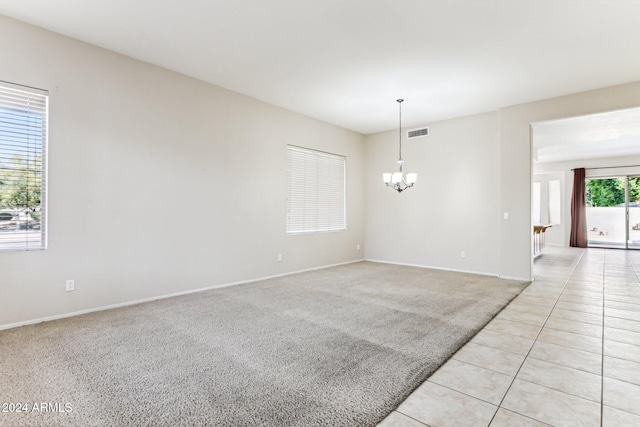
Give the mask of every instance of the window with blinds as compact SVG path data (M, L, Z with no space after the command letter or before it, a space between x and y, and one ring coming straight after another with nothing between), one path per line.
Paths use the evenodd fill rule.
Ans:
M533 212L533 225L541 225L541 182L533 182L533 204L532 208Z
M6 83L0 81L0 251L13 250L34 250L46 248L46 172L48 92Z
M290 234L335 231L341 231L346 229L345 200L345 157L337 155L289 145L287 149L288 163L288 190L286 232Z
M553 225L560 225L562 221L561 220L561 191L560 180L550 180L548 183L548 192L549 214L549 223Z

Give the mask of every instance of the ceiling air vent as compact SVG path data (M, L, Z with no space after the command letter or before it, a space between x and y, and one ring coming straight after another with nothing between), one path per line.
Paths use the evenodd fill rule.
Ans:
M411 139L416 138L425 137L429 136L429 129L430 128L426 127L424 128L416 129L407 131L407 139Z

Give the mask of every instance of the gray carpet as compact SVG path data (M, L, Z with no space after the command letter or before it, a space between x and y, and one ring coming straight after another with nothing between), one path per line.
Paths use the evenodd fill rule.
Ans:
M0 402L28 402L28 413L0 413L0 426L70 425L85 426L374 426L396 407L439 366L527 286L523 283L483 276L364 262L162 300L0 332ZM34 403L47 402L47 412L33 410Z

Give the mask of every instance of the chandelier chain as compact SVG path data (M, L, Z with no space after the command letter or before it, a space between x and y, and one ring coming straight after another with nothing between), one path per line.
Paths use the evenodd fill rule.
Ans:
M385 185L395 190L400 193L409 188L413 187L417 179L417 173L408 173L405 175L403 171L402 148L402 105L403 99L397 99L399 106L399 127L398 131L399 139L399 158L397 162L398 166L398 172L386 172L382 174Z
M402 148L402 109L401 105L404 100L402 99L398 99L397 101L399 104L399 161L402 161L402 154L401 156Z

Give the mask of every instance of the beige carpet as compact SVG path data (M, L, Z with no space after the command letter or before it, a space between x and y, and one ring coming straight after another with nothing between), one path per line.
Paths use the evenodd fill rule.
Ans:
M219 289L0 332L0 403L26 403L26 412L0 412L0 425L7 426L344 426L374 426L400 403L442 363L528 285L491 277L364 262Z

